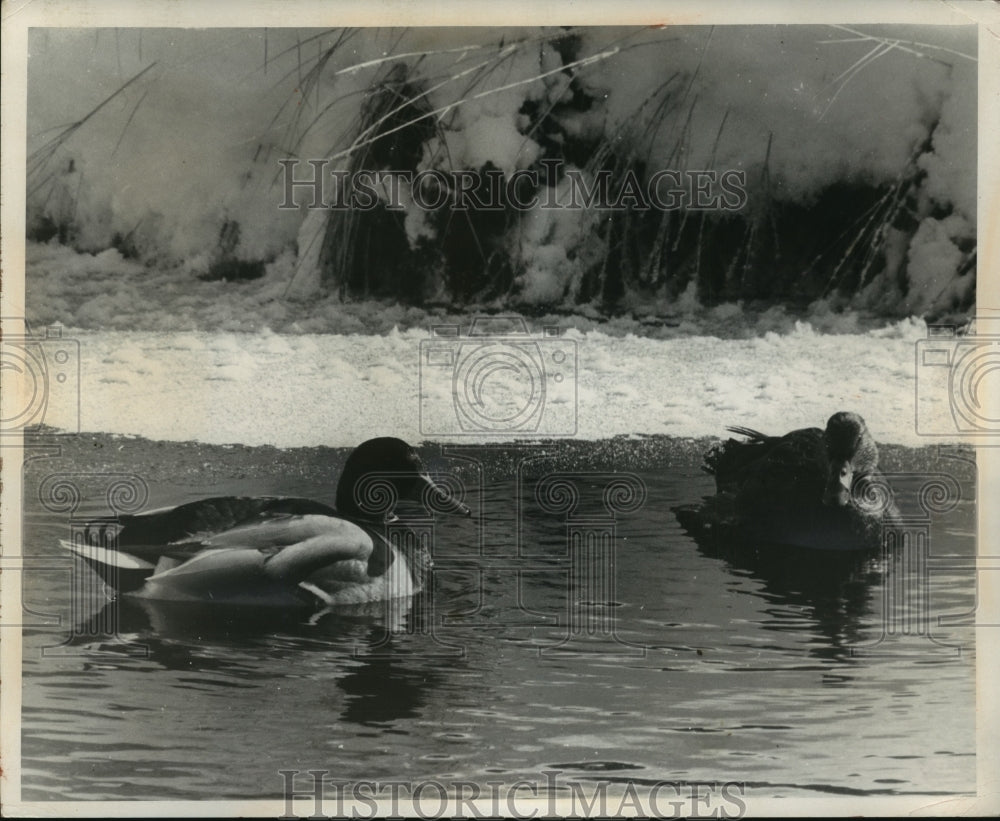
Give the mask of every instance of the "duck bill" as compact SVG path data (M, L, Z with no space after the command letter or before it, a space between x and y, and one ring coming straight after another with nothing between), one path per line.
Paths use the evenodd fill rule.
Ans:
M471 510L451 493L449 489L435 483L429 475L423 473L418 477L417 488L418 494L431 503L429 505L433 511L466 517L471 516Z
M823 503L828 506L835 507L843 507L848 505L851 499L851 491L853 480L853 471L849 461L831 465L823 497Z

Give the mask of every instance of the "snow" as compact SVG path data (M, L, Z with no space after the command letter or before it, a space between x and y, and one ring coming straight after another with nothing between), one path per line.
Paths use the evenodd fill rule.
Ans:
M276 207L282 198L277 158L334 157L350 138L368 89L391 63L385 57L426 51L418 65L439 130L426 147L423 164L430 168L444 156L453 167L480 168L486 161L510 173L538 157L539 143L519 129L526 102L548 109L568 100L568 78L542 29L458 29L356 31L318 79L302 75L339 34L290 30L34 29L31 34L28 117L29 152L42 150L65 125L83 117L142 70L153 67L63 142L40 176L55 182L31 190L28 207L76 229L75 246L93 251L109 247L115 233L128 237L146 259L178 262L202 271L226 221L240 225L237 259L272 259L299 241L299 293L315 293L317 216ZM745 169L752 188L765 161L777 198L805 202L834 181L891 182L933 128L933 150L921 156L923 197L962 215L971 227L976 218L976 44L974 27L867 26L861 36L834 26L761 26L580 29L580 79L604 105L566 116L568 132L609 134L652 117L651 96L675 75L669 117L658 133L649 167ZM546 304L566 283L556 250L528 270L525 293ZM426 214L407 208L407 233L414 242L427 231ZM897 47L885 47L868 36L892 38Z
M293 334L386 334L394 328L427 330L436 323L469 324L473 310L454 314L444 307L418 307L389 302L342 302L334 292L307 297L297 291L304 275L288 253L267 266L263 278L242 282L204 281L192 266L149 266L125 259L114 249L94 255L74 251L53 241L46 244L29 242L26 246L26 291L27 319L35 327L56 323L85 330L116 330L269 332ZM791 333L804 318L817 332L839 334L868 332L885 326L885 319L852 311L838 311L825 301L814 302L804 314L778 306L754 306L728 302L707 309L699 305L693 289L675 301L651 302L637 306L630 316L606 317L583 305L578 313L541 315L530 323L536 332L545 327L601 332L619 336L631 333L653 338L681 338L689 336L752 337L768 332ZM562 257L559 245L532 245L535 254L545 248L557 264ZM567 285L564 278L553 273L552 291ZM550 258L541 252L537 265Z
M54 135L66 137L35 175L53 183L29 192L29 208L79 232L71 240L94 255L54 244L27 244L26 316L35 328L62 322L80 343L80 409L65 395L54 395L45 421L57 426L170 440L277 445L350 445L381 431L417 441L448 426L421 425L424 411L448 415L455 387L440 375L420 389L421 344L435 323L469 324L471 313L385 302L341 302L336 293L324 293L318 265L327 212L279 208L278 158L336 157L360 122L365 93L400 55L424 52L417 62L437 127L420 166L432 169L443 151L454 167L521 169L538 158L543 134L525 132L525 106L555 111L572 92L555 48L540 29L457 29L359 29L319 75L304 74L340 34L280 29L33 29L30 40L28 149L43 156ZM976 276L955 277L976 222L976 33L974 27L867 26L862 35L831 26L579 28L580 81L598 105L565 116L566 135L615 135L631 126L650 126L657 90L677 76L648 159L648 167L744 169L751 188L767 176L776 199L807 203L832 182L891 183L929 135L932 143L920 156L919 227L911 243L901 232L887 249L889 274L905 269L909 289L887 274L867 285L875 303L918 313L968 297ZM732 423L773 431L823 423L836 409L858 410L882 442L924 444L915 429L916 345L928 335L921 319L890 323L822 300L802 309L733 303L704 308L693 284L682 294L632 305L623 316L601 317L593 306L531 318L532 333L555 326L575 348L577 372L548 393L545 424L588 440L623 434L720 435ZM507 236L525 303L550 307L573 295L590 260L571 255L600 214L538 207ZM202 281L227 225L238 225L237 260L270 260L261 279L242 282ZM486 392L498 409L518 407L518 375L508 370ZM415 205L405 210L406 233L413 244L435 229ZM925 408L947 422L947 385L938 383ZM115 234L137 252L143 263L108 248ZM109 101L80 127L61 132L104 101ZM148 74L116 95L130 78L152 65Z
M953 280L953 274L958 268L963 256L961 251L953 240L968 234L969 227L965 219L956 213L942 220L928 218L921 222L910 244L907 273L910 284L910 290L907 296L907 308L917 314L925 311L940 300L943 295L963 284L961 280ZM965 282L966 287L972 283Z
M276 446L350 446L374 435L395 435L411 441L456 441L454 434L428 435L441 427L420 414L421 342L430 339L426 330L413 329L381 336L324 334L287 335L218 332L66 331L79 342L81 373L79 429L86 431L138 435L157 440ZM595 440L619 435L662 434L678 437L719 436L727 425L739 424L775 433L802 426L822 426L832 412L846 408L863 414L878 441L908 445L928 444L914 429L915 343L927 336L921 322L904 322L882 330L844 335L820 334L804 322L787 334L769 333L758 339L695 338L666 340L569 330L557 341L577 347L576 439ZM75 428L73 403L53 401L45 421L57 427ZM451 383L425 377L425 409L441 399L451 403ZM511 436L483 434L473 441L508 441ZM544 413L572 413L572 404L559 410L553 401Z

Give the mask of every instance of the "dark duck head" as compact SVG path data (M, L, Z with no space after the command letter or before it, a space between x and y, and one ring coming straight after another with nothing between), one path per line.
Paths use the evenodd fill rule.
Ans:
M435 483L426 471L416 451L403 440L392 437L382 437L364 441L348 457L338 483L335 505L340 516L367 520L391 518L397 501L404 500L431 502L435 511L470 516L470 509L446 489Z
M838 412L828 419L823 438L827 467L826 481L822 499L825 505L844 508L852 502L852 490L857 482L875 474L878 469L878 450L861 416L851 412Z

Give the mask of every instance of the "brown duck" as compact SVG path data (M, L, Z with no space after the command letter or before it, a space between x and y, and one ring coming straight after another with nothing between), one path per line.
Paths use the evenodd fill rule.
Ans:
M715 537L822 549L853 550L881 546L884 527L899 518L889 485L878 469L878 449L863 419L854 412L839 412L830 417L825 429L813 428L798 429L781 436L769 436L745 427L730 427L726 429L745 438L723 441L705 455L704 469L715 476L717 494L697 508L683 508L676 511L681 524L695 535L714 533Z

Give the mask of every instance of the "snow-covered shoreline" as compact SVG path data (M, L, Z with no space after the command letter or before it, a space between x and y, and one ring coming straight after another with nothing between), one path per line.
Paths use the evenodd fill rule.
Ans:
M81 330L98 331L213 332L307 334L387 334L395 328L429 330L434 324L453 323L468 325L477 312L476 306L419 306L384 300L343 300L331 291L307 299L295 298L288 293L297 268L294 254L283 255L267 266L261 279L237 282L207 281L196 276L194 269L149 265L125 258L114 248L94 254L78 252L55 242L39 243L26 243L26 317L34 328L56 323ZM748 339L770 332L793 333L801 322L807 322L817 333L858 334L880 330L899 322L925 335L924 322L862 312L833 301L819 300L799 310L779 304L728 302L709 307L701 305L694 293L685 293L678 300L646 303L615 315L602 314L596 307L585 305L533 310L527 322L535 333L548 326L620 337L631 334L652 339L679 339L707 336L729 339ZM522 306L493 303L477 306L487 313L516 313Z
M53 388L44 422L59 428L140 436L156 440L291 447L350 446L373 435L392 434L415 442L455 440L446 429L421 417L433 399L449 398L452 384L439 373L420 379L421 342L430 339L426 330L394 331L386 335L248 334L218 332L66 331L65 337L80 342L79 417L72 383ZM923 323L910 321L862 334L824 335L801 323L788 334L767 333L758 338L725 340L709 337L663 340L568 330L560 339L577 353L576 375L567 371L567 384L576 388L576 439L595 440L631 434L683 437L721 436L732 423L776 433L799 426L822 426L831 413L845 408L862 413L877 441L913 446L936 443L917 433L914 422L916 386L915 345L927 336ZM561 395L562 415L572 412L572 393ZM942 391L936 412L947 414L947 397ZM509 435L476 439L510 440Z

